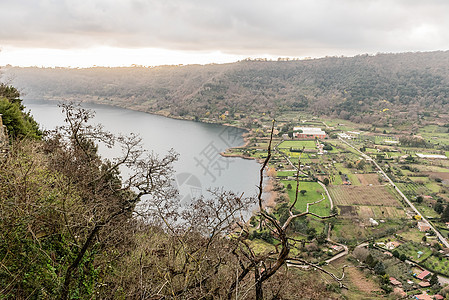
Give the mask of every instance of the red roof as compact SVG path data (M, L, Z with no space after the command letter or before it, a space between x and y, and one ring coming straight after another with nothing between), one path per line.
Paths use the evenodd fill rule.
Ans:
M419 281L419 286L424 287L429 287L430 285L430 283L425 281L421 281L420 283Z
M445 299L444 298L442 295L436 294L435 296L434 294L434 299L441 300Z
M421 272L417 277L417 278L421 280L427 277L430 273L430 272L426 270L426 271Z
M390 277L389 279L390 283L396 286L402 286L402 283L393 277Z
M432 300L432 297L426 294L421 294L419 295L415 295L415 298L419 300Z

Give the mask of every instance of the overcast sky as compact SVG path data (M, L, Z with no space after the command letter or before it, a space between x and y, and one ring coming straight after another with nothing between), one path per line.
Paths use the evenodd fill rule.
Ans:
M275 58L282 56L303 58L342 55L350 56L364 53L449 50L449 1L445 0L132 0L0 0L0 64L50 66L129 65L133 64L152 65L165 64L226 62L251 57L262 57Z

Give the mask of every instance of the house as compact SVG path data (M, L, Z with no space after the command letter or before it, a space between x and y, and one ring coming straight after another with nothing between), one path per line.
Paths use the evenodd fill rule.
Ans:
M315 139L315 138L319 139L323 139L326 137L326 133L320 128L310 127L294 127L294 131L293 135L295 138L302 139ZM296 131L303 131L301 132L294 132Z
M422 272L416 276L416 278L422 280L424 279L431 274L429 271L426 270Z
M392 285L402 287L402 283L393 277L390 277L389 280Z
M394 242L388 242L386 245L386 249L391 250L393 250L399 246L400 246L400 243L396 241L392 241Z
M339 252L345 249L341 246L339 245L332 245L331 248L335 251Z
M418 222L418 227L419 231L424 232L431 229L429 224L426 222Z
M426 287L430 287L430 282L426 281L422 281L418 283L419 286L423 288Z
M438 300L442 300L445 298L441 295L437 294L435 296L434 294L434 299Z
M414 299L423 300L432 300L433 298L427 294L418 294L420 295L416 295L415 294Z

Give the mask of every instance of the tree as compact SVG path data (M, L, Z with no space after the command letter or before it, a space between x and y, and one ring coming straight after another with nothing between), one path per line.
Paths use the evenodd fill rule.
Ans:
M438 275L435 273L434 272L429 281L432 286L437 285L439 285L439 282Z
M129 234L125 233L135 224L132 215L141 198L146 195L154 198L153 209L157 207L157 199L164 197L171 200L176 193L171 187L172 162L178 157L172 152L162 159L144 153L137 136L114 136L104 131L101 126L90 126L85 123L94 115L87 110L71 105L63 105L67 123L48 136L45 141L33 141L27 140L14 142L10 154L2 164L0 198L1 212L0 225L1 238L0 256L7 259L7 270L1 269L0 283L11 296L44 297L65 299L74 297L89 298L97 287L99 273L105 272L124 251L123 247L129 244ZM122 149L122 155L111 161L99 158L94 140L117 146ZM121 166L126 166L132 176L122 184L118 171ZM141 215L150 214L149 210L140 209ZM168 219L170 207L158 207L166 210Z
M380 261L378 261L374 267L374 270L376 274L381 275L385 275L385 265Z
M446 205L446 206L443 212L442 211L441 220L444 222L449 222L449 205Z
M243 245L235 253L238 258L240 266L240 271L238 275L231 285L228 291L228 300L232 297L238 285L247 278L252 270L253 274L255 293L255 299L264 299L264 283L277 273L288 259L290 264L307 264L329 275L340 284L341 288L343 285L340 278L318 266L298 257L290 257L290 250L292 246L288 233L289 228L294 221L308 215L312 215L318 218L323 219L331 218L335 215L324 216L320 216L307 210L304 212L296 212L294 208L298 200L300 163L301 155L299 155L298 159L296 181L297 184L296 189L295 199L288 209L288 218L282 223L273 215L268 213L264 207L262 198L263 188L263 177L264 171L271 157L271 144L274 126L274 120L273 123L270 141L268 147L268 154L260 170L259 192L257 197L260 220L260 226L265 226L270 229L270 234L276 237L279 243L276 247L277 251L267 255L256 254L248 245L245 241L249 233L248 230L243 227L238 240Z
M300 194L303 196L306 194L307 190L300 190Z
M274 167L270 167L272 168L269 168L267 172L267 176L275 178L277 176L277 172L275 168Z
M288 183L287 185L287 189L290 190L292 189L292 187L291 183Z
M373 256L370 254L366 257L365 262L368 266L372 268L377 264L377 260L375 260Z
M442 214L444 210L444 207L442 203L438 202L434 205L434 208L435 212L439 213L437 214Z
M416 202L418 203L422 203L423 201L423 197L420 195L416 197Z
M9 136L13 138L20 138L25 137L36 138L40 138L42 134L38 127L37 123L34 120L29 113L23 113L23 107L20 103L16 102L11 102L9 99L0 97L0 114L2 115L3 123L6 127L8 131Z
M294 208L299 192L293 205L285 204L285 209L281 220L267 212L262 205L263 176L268 160L262 165L258 199L220 190L210 190L211 198L201 197L184 206L180 206L177 192L172 185L172 163L178 156L171 151L161 158L142 150L138 136L113 136L100 126L91 126L88 122L94 113L72 105L63 105L67 123L41 140L15 140L9 156L1 162L0 191L0 256L2 260L0 271L0 285L7 298L48 298L57 299L78 298L82 299L135 298L143 299L154 298L254 298L261 299L265 295L270 298L281 298L287 295L301 295L305 290L298 288L305 283L316 285L321 283L282 269L286 262L307 264L329 275L342 286L342 279L318 266L290 253L290 249L296 246L295 238L290 236L290 230L295 226L306 228L308 214L325 220L334 216L320 216L308 211L300 212ZM250 228L241 218L241 211L249 209L256 199L261 211L252 223L261 227L254 231L266 240L275 244L277 251L262 253L255 251L249 242ZM102 159L97 152L97 142L122 149L122 154L112 160ZM322 283L314 292L325 298L326 291ZM119 174L119 167L126 167L128 175L124 180ZM297 191L299 184L299 170L297 176Z
M327 177L323 179L323 184L327 186L327 184L328 186L330 182L328 178Z

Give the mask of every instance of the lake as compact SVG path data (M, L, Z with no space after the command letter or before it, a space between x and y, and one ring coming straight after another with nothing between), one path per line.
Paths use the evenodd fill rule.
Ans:
M86 103L82 107L94 110L96 114L92 124L102 124L105 130L115 134L127 134L132 133L139 134L142 138L143 144L146 150L155 152L162 158L170 149L174 149L180 155L178 161L174 164L176 184L180 192L181 202L186 202L193 198L206 193L207 189L221 187L239 194L243 192L247 196L256 195L259 178L260 164L253 160L247 160L239 158L225 158L218 154L227 148L243 145L244 141L241 135L245 132L241 129L213 124L208 124L190 121L171 119L156 115L109 106ZM26 100L22 102L44 129L52 129L63 124L64 117L61 109L56 101L32 100ZM111 159L117 153L100 146L100 154Z

